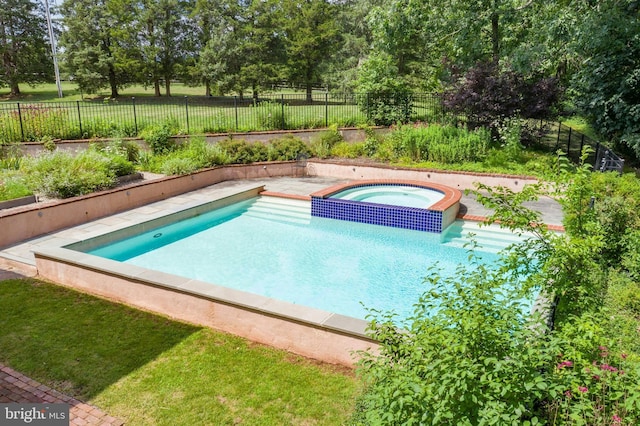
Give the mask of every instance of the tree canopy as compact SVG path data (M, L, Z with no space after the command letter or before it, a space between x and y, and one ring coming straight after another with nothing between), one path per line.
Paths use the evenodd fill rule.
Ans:
M578 0L554 2L535 0L482 0L471 2L460 0L223 0L141 0L130 2L119 0L65 0L59 11L63 70L77 81L83 92L92 93L108 88L114 98L122 87L132 84L154 86L156 96L171 94L171 81L179 80L191 85L204 84L204 94L254 94L283 84L304 88L309 99L314 87L354 91L360 90L380 57L393 72L394 85L416 91L441 91L451 88L450 69L457 68L462 76L481 63L492 63L499 73L516 72L527 80L555 78L567 96L567 107L587 117L601 135L640 153L638 90L640 23L637 0ZM0 13L0 54L2 58L1 84L19 93L18 83L31 83L51 78L51 62L43 8L37 0L8 0Z

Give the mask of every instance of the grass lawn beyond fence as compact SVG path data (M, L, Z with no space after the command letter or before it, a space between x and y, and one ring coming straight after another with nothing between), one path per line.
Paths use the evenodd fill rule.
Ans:
M0 361L21 372L58 390L97 406L109 414L134 425L225 424L264 425L304 424L309 425L343 425L351 415L359 385L351 370L319 363L226 334L176 321L33 279L0 281Z

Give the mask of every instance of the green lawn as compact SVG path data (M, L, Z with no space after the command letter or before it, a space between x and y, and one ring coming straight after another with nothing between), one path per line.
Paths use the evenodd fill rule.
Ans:
M0 361L21 372L56 389L96 405L111 415L124 419L128 424L143 425L209 424L280 425L343 425L351 415L359 385L351 370L319 363L226 334L179 322L32 279L0 281Z

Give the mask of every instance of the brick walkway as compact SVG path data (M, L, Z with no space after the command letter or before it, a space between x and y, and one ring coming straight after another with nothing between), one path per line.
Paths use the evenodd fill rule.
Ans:
M0 403L64 403L70 405L70 426L85 425L118 426L124 425L123 421L110 416L95 407L63 394L47 386L35 381L12 369L0 363Z

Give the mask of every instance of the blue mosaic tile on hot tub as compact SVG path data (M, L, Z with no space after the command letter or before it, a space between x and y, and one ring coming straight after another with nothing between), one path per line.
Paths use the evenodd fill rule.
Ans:
M394 206L335 199L324 199L317 197L312 197L312 216L359 222L387 226L433 232L442 232L442 212L408 207Z

